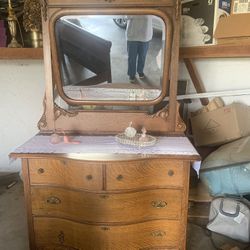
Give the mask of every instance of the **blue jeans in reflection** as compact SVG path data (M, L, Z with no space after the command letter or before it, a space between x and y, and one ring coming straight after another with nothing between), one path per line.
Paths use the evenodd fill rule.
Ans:
M129 74L131 80L131 78L135 78L136 72L139 74L141 74L143 73L146 57L147 52L149 47L149 42L129 41L127 41L128 62L128 76Z

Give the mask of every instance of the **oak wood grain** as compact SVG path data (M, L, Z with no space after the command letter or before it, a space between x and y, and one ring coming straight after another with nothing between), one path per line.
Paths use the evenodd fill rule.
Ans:
M183 188L183 164L181 160L152 159L148 159L148 160L125 162L124 163L110 164L107 167L107 190L128 189L135 189L149 187L166 187Z
M0 59L16 59L38 59L42 60L43 58L43 49L41 48L1 48L0 51Z
M167 189L148 190L136 192L115 194L103 193L98 193L80 192L62 189L58 188L44 187L42 188L32 188L31 193L33 215L40 216L51 216L71 219L75 221L80 221L88 223L114 223L118 224L131 223L142 221L157 219L180 219L181 213L181 208L182 194L181 190Z
M57 185L66 187L81 188L88 190L101 190L103 186L102 181L102 163L80 161L61 159L44 159L29 159L29 169L30 173L31 185L38 184L44 184Z
M35 231L37 243L37 247L49 246L51 247L62 246L66 246L76 249L83 250L87 249L104 250L129 250L145 248L164 247L167 249L171 247L179 247L179 234L178 232L181 226L180 221L170 220L168 221L164 220L160 220L130 225L118 226L112 226L106 225L98 226L81 224L66 220L51 218L38 218L34 217Z

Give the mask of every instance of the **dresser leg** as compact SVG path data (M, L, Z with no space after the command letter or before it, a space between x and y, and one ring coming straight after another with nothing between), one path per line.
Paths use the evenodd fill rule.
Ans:
M35 243L35 236L34 231L33 220L31 204L32 204L31 201L30 184L29 171L28 159L22 159L22 170L24 189L25 202L27 214L28 227L29 235L29 240L30 250L36 250Z

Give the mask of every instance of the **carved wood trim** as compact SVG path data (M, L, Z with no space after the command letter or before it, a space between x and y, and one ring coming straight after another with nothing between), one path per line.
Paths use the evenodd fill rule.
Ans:
M54 104L54 116L56 121L60 116L63 116L61 115L71 117L77 116L79 112L77 111L72 112L68 111L65 110L61 108L56 104Z
M43 130L42 129L47 127L48 123L47 125L46 114L46 96L45 94L43 101L43 111L44 109L42 116L38 122L37 126L39 130Z
M48 4L47 0L40 0L42 14L44 21L47 21L48 15L47 16L48 10Z
M181 1L180 0L176 0L176 13L175 14L176 20L178 20L180 16L181 8Z
M40 0L43 13L43 25L44 35L45 67L45 72L47 73L46 86L47 104L45 112L47 116L43 116L39 122L40 132L50 132L63 127L64 131L88 134L114 134L122 131L131 120L138 130L144 125L149 132L156 135L177 134L182 134L186 127L184 123L177 112L176 97L176 86L171 86L176 84L178 67L177 63L179 59L178 54L179 49L177 41L178 39L178 27L179 18L176 17L180 11L178 4L181 0L170 0L158 1L162 4L156 5L157 1L148 1L145 8L136 9L133 0L125 1L120 5L121 0L112 3L113 7L107 2L103 2L84 0ZM71 110L64 109L58 106L54 102L54 93L53 85L58 84L59 70L57 63L56 51L54 37L52 33L53 27L52 23L55 18L62 14L93 13L100 9L106 13L114 13L115 10L119 12L125 13L129 10L133 13L148 13L152 11L166 15L169 23L168 36L170 41L165 49L166 63L164 68L167 73L162 81L167 83L166 85L169 90L169 110L162 110L161 114L155 116L154 120L146 111L138 112L128 110L124 111L112 110L106 112L102 111L93 111ZM139 6L145 3L141 0L135 0L139 2ZM85 103L74 103L72 105L84 105ZM141 103L133 103L133 105L146 105ZM121 8L126 5L131 8ZM96 8L91 8L91 6L99 6ZM128 106L127 101L125 106Z
M177 101L176 110L176 122L175 131L184 132L186 130L186 126L184 122L180 116L179 113L180 104ZM167 104L167 106L160 110L156 113L150 116L153 118L158 117L159 117L163 119L164 121L169 122L169 107Z

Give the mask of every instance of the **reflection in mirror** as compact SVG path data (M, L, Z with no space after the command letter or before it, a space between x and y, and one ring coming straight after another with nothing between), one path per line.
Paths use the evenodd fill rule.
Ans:
M61 80L64 92L69 98L76 100L104 101L108 100L121 101L134 101L153 100L160 96L162 87L163 64L162 59L164 55L158 56L161 52L165 43L165 23L160 17L151 15L135 15L131 16L117 15L84 15L80 16L65 16L58 19L55 24L56 44L58 53L61 76ZM135 28L134 35L129 29L130 25ZM137 62L133 61L136 57L130 56L136 54L138 48L137 58ZM129 40L133 40L133 46L129 45ZM145 65L143 68L143 59L145 56ZM132 39L135 34L137 40ZM135 70L135 75L130 75ZM148 28L141 33L146 26Z
M54 101L57 106L62 109L70 112L75 111L120 111L128 111L143 112L147 112L148 114L152 114L157 111L157 109L156 111L157 106L151 106L153 105L147 106L121 106L111 105L113 106L107 105L80 105L74 106L76 105L70 105L65 102L58 94Z

